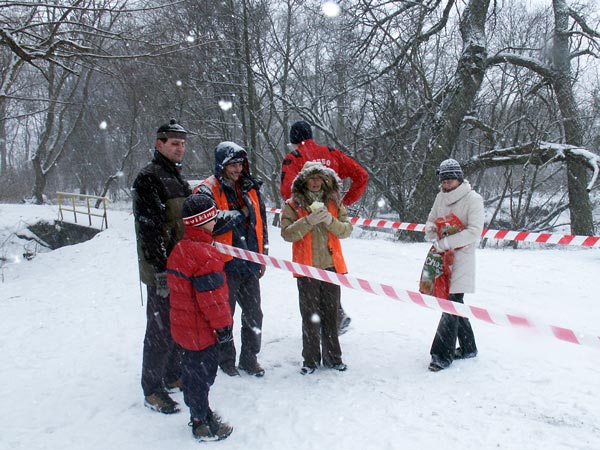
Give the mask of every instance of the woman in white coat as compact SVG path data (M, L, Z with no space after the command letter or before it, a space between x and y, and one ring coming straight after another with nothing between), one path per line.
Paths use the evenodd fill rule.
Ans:
M453 159L447 159L441 163L437 173L441 186L441 191L437 195L426 222L426 239L432 242L438 252L455 251L450 281L449 300L463 303L464 293L472 293L475 289L475 251L483 229L484 217L482 197L471 188L469 182L465 180L463 172L458 162ZM456 359L469 358L477 356L477 349L473 332L469 320L465 318L443 313L438 326L431 348L431 362L428 370L436 372L446 368ZM453 215L461 221L461 231L440 238L435 220ZM456 349L457 338L459 345Z

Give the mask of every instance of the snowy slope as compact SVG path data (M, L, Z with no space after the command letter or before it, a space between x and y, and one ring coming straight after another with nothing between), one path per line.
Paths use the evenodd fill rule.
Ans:
M440 313L349 289L342 289L342 302L353 319L351 330L340 339L348 372L321 371L305 378L298 373L301 361L301 334L296 285L290 274L270 267L262 282L264 318L263 349L259 359L267 371L265 378L229 378L220 373L211 392L211 405L236 428L229 440L201 445L191 438L187 411L170 417L145 409L139 380L146 309L141 307L132 216L126 212L109 212L109 229L85 243L38 255L33 261L16 260L0 268L0 352L3 362L0 372L0 424L0 449L90 449L149 450L210 448L229 449L478 449L600 449L600 403L597 398L600 350L560 342L555 339L473 321L481 356L473 360L458 361L442 373L428 373L429 348ZM499 311L522 313L553 324L600 336L597 282L600 250L557 247L531 250L478 250L478 293L466 296L466 302ZM342 242L349 268L354 276L414 290L428 245L351 238ZM56 210L50 206L0 205L0 236L18 220L29 221L35 217L56 218ZM292 250L271 228L271 255L289 259Z

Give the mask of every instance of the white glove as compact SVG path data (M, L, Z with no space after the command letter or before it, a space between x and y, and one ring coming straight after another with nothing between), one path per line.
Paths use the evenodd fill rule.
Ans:
M306 219L311 226L314 226L319 223L326 221L331 216L330 214L326 209L322 208L310 214L306 217Z
M438 252L442 253L450 249L446 238L441 238L443 239L433 241L433 245Z
M312 213L324 207L325 206L324 203L323 203L319 201L314 201L309 207Z
M437 232L437 228L433 223L429 222L426 223L425 234L425 241L428 242L433 242L438 239Z

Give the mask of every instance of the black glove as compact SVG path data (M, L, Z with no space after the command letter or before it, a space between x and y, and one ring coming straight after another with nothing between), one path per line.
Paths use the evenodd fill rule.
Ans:
M218 330L216 330L218 343L221 344L225 344L230 342L233 341L232 327L231 326L227 326Z
M167 277L166 272L155 273L155 283L156 291L157 295L164 298L168 297L170 292L167 281Z

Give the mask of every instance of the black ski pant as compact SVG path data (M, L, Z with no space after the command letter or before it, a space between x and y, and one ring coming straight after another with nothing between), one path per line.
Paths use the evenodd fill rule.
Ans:
M229 301L233 317L237 303L241 309L241 347L239 359L239 365L250 368L257 363L257 355L260 351L261 345L263 314L261 308L261 294L258 273L246 273L226 272L229 291ZM236 360L236 349L233 341L220 346L219 366L223 368L235 366Z
M307 367L317 367L321 362L321 355L323 360L323 365L330 367L342 363L342 354L338 336L338 313L340 306L341 289L338 285L306 277L299 277L297 280L300 311L302 319L303 365Z
M145 397L163 388L163 383L172 383L181 377L181 349L172 339L170 327L170 306L169 297L162 297L157 294L155 286L147 286L147 323L144 341L141 383Z
M453 362L454 358L457 340L462 350L463 354L476 353L477 349L473 332L469 319L463 317L452 315L447 313L443 313L438 326L431 348L430 352L432 360L444 368L448 366ZM464 293L449 294L449 300L454 302L463 303Z
M204 421L209 413L210 409L209 404L209 391L214 382L217 373L219 353L218 345L215 344L201 351L195 351L184 349L182 356L182 381L184 401L190 409L190 414L193 419Z
M347 317L347 315L340 302L340 306L338 310L338 325L341 325L345 317Z

